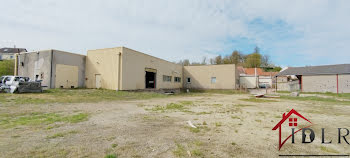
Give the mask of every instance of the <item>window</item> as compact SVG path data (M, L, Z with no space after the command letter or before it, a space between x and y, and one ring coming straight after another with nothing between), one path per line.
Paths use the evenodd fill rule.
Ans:
M297 126L297 118L289 118L289 126Z
M166 82L171 82L172 78L172 76L169 76L163 75L163 81Z
M191 78L187 78L187 83L191 83Z
M174 77L174 81L177 82L181 82L181 78L179 77Z
M216 77L211 77L211 83L216 83Z

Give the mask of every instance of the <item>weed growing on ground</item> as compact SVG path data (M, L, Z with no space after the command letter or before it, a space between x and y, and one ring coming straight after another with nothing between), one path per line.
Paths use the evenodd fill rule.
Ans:
M180 144L176 144L176 148L173 152L174 155L178 157L185 157L186 155L186 151L184 146Z

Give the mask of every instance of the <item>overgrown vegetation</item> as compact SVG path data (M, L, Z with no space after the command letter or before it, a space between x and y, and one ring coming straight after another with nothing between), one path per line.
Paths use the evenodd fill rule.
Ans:
M86 113L81 113L70 115L66 115L55 113L31 113L29 114L2 114L0 117L0 127L6 128L10 128L25 125L35 126L38 125L47 125L52 124L57 122L72 123L76 123L80 122L85 121L87 120L89 115Z
M282 68L278 66L275 66L270 59L270 55L262 55L259 48L255 47L253 52L249 54L245 54L236 50L235 50L230 54L223 56L219 55L213 58L207 59L207 57L203 57L201 62L189 62L191 61L187 59L183 60L181 60L177 63L185 66L194 65L205 65L209 64L213 65L228 64L234 64L239 66L243 66L249 68L261 67L266 71L268 71L279 72Z
M9 75L13 75L14 73L14 67L15 63L14 60L2 60L4 61L0 61L0 76Z
M278 102L275 100L269 99L255 98L251 97L253 98L242 99L238 99L240 100L250 102L259 103L274 102Z

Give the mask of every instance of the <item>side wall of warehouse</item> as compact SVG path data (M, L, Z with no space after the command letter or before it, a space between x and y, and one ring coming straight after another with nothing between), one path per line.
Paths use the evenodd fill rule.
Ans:
M236 89L237 85L239 82L239 77L237 73L236 66L233 64L229 64L225 65L218 65L196 66L185 66L184 69L184 88L205 89ZM190 82L188 82L188 78L190 78Z
M71 88L71 86L74 86L74 88L80 87L84 87L85 77L85 62L86 56L57 50L53 50L53 58L52 71L53 73L52 78L51 87L59 88L63 85L63 88ZM58 76L56 75L57 69L56 69L59 65L67 67L65 71L61 73L63 75ZM55 84L58 83L63 83L59 85ZM77 71L72 71L72 70L76 70Z
M89 50L87 54L86 63L86 87L89 88L101 88L113 90L119 90L119 80L121 73L119 70L119 67L121 59L120 57L122 52L122 47L117 47L119 48L112 48L93 50ZM101 83L96 83L99 82Z
M182 88L182 65L177 64L161 59L139 52L128 48L122 47L123 51L122 52L122 87L121 85L122 90L130 90L145 89L145 81L146 69L153 69L156 73L155 85L155 89L175 89ZM163 81L163 75L171 77L171 81ZM180 77L181 81L176 83L174 77Z

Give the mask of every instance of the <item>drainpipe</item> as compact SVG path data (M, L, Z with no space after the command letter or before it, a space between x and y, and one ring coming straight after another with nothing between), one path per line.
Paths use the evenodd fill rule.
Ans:
M49 88L52 88L52 84L53 70L53 50L51 50L51 61L50 70L51 68L50 73L50 84Z
M300 86L301 92L303 92L303 88L302 79L302 74L300 77Z
M121 71L120 73L121 69L121 52L119 52L118 57L118 86L117 91L121 90L120 86L121 84L119 83L121 83L120 79L121 81Z
M18 74L18 53L16 53L15 56L15 65L14 72L14 76L17 76Z
M337 73L336 78L337 90L337 94L339 94L339 81L338 83L339 79L338 81L338 75Z

